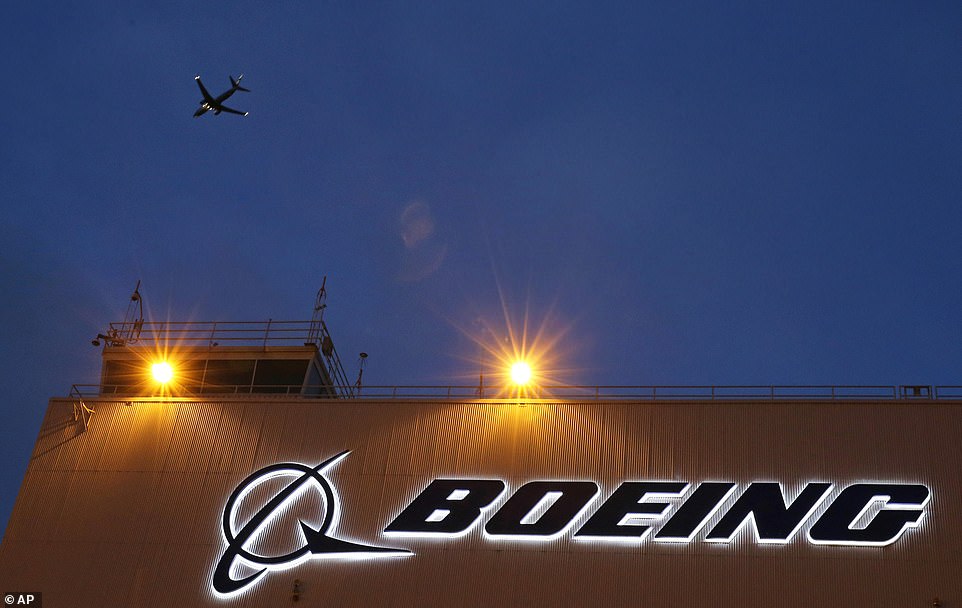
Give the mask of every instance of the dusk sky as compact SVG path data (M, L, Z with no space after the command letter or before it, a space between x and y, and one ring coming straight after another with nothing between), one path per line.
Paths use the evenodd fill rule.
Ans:
M3 188L0 257L4 343L0 352L4 389L0 523L5 528L49 398L67 395L73 383L97 383L101 354L89 341L122 316L138 279L150 320L309 320L315 293L326 274L329 297L325 319L351 378L360 350L370 353L364 380L373 385L471 384L485 363L478 341L500 340L524 323L551 344L551 380L590 385L743 384L962 384L962 11L959 2L782 3L535 3L191 2L6 2L0 21L0 64L4 88L0 126L0 182ZM227 104L251 114L192 117L201 97L193 78L198 73L215 96L240 72L250 93L236 93Z

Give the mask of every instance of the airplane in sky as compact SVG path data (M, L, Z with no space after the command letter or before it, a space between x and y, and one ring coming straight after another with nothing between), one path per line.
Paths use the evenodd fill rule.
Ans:
M199 74L195 78L204 98L200 101L200 107L194 114L195 119L208 111L213 110L215 115L225 112L246 116L249 112L244 112L233 109L223 105L223 102L237 91L251 92L250 90L240 86L239 81L244 77L241 74L236 80L229 76L232 88L215 98L213 98L202 83Z

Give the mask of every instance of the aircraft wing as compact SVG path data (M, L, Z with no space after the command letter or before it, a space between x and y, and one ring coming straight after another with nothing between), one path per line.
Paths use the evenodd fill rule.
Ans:
M218 109L225 112L246 116L249 112L244 112L233 109L226 106L220 105Z
M213 98L202 83L199 76L195 76L195 80L197 83L203 96L205 101L211 103L215 102Z

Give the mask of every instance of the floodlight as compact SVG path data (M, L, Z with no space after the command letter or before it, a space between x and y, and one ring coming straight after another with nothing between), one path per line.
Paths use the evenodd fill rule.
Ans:
M526 385L531 379L532 375L532 371L529 365L523 361L516 361L511 368L510 373L513 383L520 385Z
M151 368L152 376L158 383L165 384L169 382L173 377L173 368L168 362L159 362L153 364Z

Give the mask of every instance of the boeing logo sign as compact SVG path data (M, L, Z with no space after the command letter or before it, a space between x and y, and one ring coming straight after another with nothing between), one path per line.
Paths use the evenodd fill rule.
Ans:
M639 542L651 535L655 542L691 542L711 518L720 512L738 487L732 482L702 482L696 486L682 481L625 481L594 509L573 535L575 540ZM929 488L919 484L857 483L843 488L808 531L808 540L814 544L880 546L894 543L907 529L920 525L930 496ZM488 537L547 541L567 533L594 502L600 488L592 481L531 481L518 488L485 523L484 532ZM731 542L740 530L751 525L758 543L788 543L832 493L833 483L809 482L795 498L787 503L780 483L751 482L704 536L706 542ZM436 479L387 526L385 534L404 536L455 536L469 531L505 489L504 481L489 479ZM684 497L676 507L664 499Z
M212 586L219 594L227 595L240 591L260 578L270 569L286 569L310 557L339 556L363 557L393 555L408 555L408 551L366 545L339 539L331 536L339 516L339 501L333 488L323 475L324 471L333 466L347 455L345 451L313 467L296 463L279 463L260 469L241 482L228 499L223 512L223 532L227 545L213 573ZM260 555L248 548L273 518L306 492L312 485L320 491L324 506L320 526L316 529L299 520L303 545L280 555ZM254 489L270 480L279 477L287 477L292 479L278 491L238 529L235 519L238 508ZM254 572L236 578L231 574L236 562L241 562Z
M806 541L819 545L882 546L893 544L907 531L922 524L931 495L930 488L918 483L860 482L837 487L832 482L814 481L800 485L790 498L779 482L757 481L741 484L725 481L688 482L684 481L638 480L622 482L599 502L600 486L591 480L535 480L524 483L502 501L508 485L500 479L436 478L417 494L382 531L390 539L423 537L455 539L483 524L483 536L494 540L547 542L568 534L576 541L603 543L691 543L699 536L708 543L727 543L750 530L758 544L788 544L807 523ZM242 481L226 501L222 524L226 546L213 572L212 587L221 595L232 595L248 587L272 570L289 568L311 558L370 558L410 556L413 552L337 538L336 530L340 509L339 497L323 474L348 454L343 452L315 466L293 463L280 463L263 468ZM314 488L314 502L324 503L322 512L312 514L314 526L295 518L297 544L285 551L266 555L254 549L262 532L274 519L291 510L310 488ZM238 514L251 492L280 476L289 480L259 493L264 506L246 509L246 521L238 522Z

